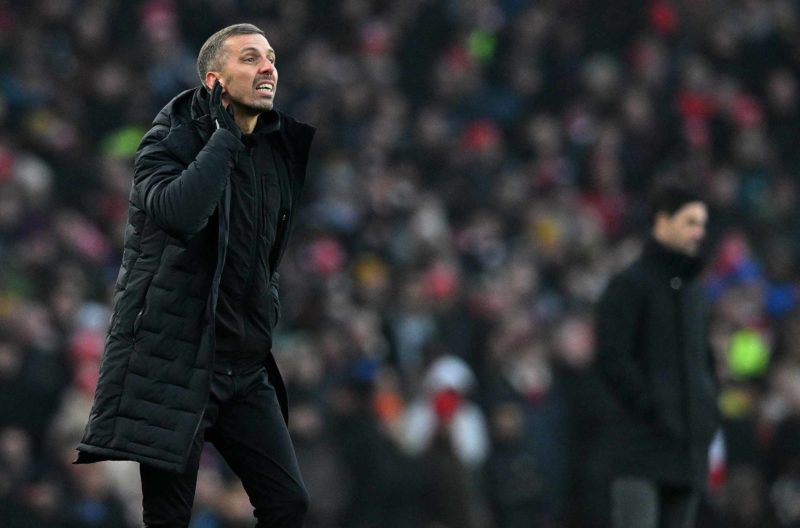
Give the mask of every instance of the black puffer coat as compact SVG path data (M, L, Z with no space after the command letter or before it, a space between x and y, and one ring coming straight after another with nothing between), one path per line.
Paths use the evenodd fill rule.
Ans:
M698 275L701 268L701 261L672 251L651 239L638 260L612 279L597 308L597 366L600 375L619 406L608 424L612 470L617 475L646 477L664 483L702 488L707 480L709 444L717 425L716 386L707 338L707 305Z
M181 93L164 107L143 139L137 152L122 264L115 286L114 306L102 361L93 407L79 451L78 464L109 459L131 460L176 472L183 471L193 437L199 425L207 400L215 347L214 324L218 290L228 242L231 188L229 180L236 154L244 145L225 129L216 130L208 112L208 94L203 87ZM304 183L309 150L315 129L279 113L281 141L289 170L292 204L297 204ZM272 355L267 353L267 368L287 419L286 394ZM276 236L282 254L295 213L290 209Z

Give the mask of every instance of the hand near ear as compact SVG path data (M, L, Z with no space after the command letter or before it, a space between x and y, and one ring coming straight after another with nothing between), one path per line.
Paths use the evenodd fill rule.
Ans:
M222 92L223 88L218 79L217 79L212 90L210 100L210 115L215 122L217 128L225 128L236 136L240 141L242 136L242 132L234 120L233 105L229 104L226 109L222 103Z

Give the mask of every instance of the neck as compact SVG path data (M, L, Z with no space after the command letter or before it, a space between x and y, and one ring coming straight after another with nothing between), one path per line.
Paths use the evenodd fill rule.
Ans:
M675 251L675 249L662 237L658 236L657 232L652 234L652 239L664 248L671 251Z
M237 108L234 114L234 120L244 135L245 134L251 134L255 128L258 118L258 114L253 115L245 113Z
M662 238L660 238L657 236L652 236L652 240L659 246L664 250L674 253L677 255L682 255L682 252L675 248Z
M697 276L703 268L704 260L699 256L691 256L676 250L665 244L655 237L651 237L644 247L644 258L656 263L659 268L670 274L677 274L687 278Z
M667 249L671 251L682 255L688 257L693 257L694 255L687 253L684 249L679 247L675 247L671 242L668 237L656 230L651 233L652 238L662 246Z

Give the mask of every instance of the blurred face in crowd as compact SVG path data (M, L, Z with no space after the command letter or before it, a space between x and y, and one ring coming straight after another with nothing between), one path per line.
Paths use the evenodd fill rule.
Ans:
M259 34L244 34L230 36L225 42L221 59L221 69L217 71L208 71L205 79L207 87L212 88L218 78L223 88L223 104L234 103L234 112L253 116L272 109L278 81L278 72L275 65L276 54L266 38Z
M656 215L653 232L655 238L664 245L678 252L691 256L697 255L705 235L708 214L706 205L701 202L689 202L671 215L665 212L660 212Z

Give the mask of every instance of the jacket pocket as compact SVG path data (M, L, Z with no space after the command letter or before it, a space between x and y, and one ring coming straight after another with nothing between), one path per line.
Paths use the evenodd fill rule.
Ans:
M141 326L144 311L144 307L142 307L138 312L134 321L132 330L134 338L136 337Z
M141 305L133 322L132 329L132 334L135 339L141 327L145 310L146 309L148 296L154 276L150 274L146 279L141 286L143 291L140 299Z
M278 285L279 274L274 272L270 282L269 293L270 293L273 305L273 311L272 309L273 319L271 322L271 329L274 329L280 319L281 313L281 306Z

